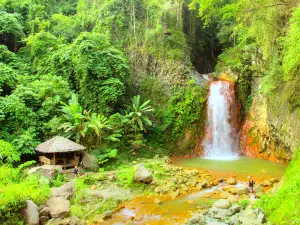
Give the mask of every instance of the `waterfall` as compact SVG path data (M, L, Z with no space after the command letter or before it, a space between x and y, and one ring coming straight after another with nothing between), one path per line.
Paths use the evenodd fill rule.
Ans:
M216 82L211 82L210 86L208 102L207 117L206 134L204 138L203 144L204 148L204 156L211 159L227 160L237 158L238 142L238 127L237 123L238 119L238 107L235 100L234 88L232 83L227 81L214 81Z

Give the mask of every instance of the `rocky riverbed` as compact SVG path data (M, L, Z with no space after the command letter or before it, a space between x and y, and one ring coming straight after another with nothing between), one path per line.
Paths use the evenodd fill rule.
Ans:
M23 213L28 225L62 225L133 224L216 224L258 224L263 224L265 220L263 213L257 209L253 208L254 202L279 181L275 178L266 180L256 185L253 193L249 193L246 182L237 180L233 177L225 178L213 176L207 171L196 169L189 169L169 164L169 159L156 159L137 162L127 168L114 171L98 173L85 173L60 187L52 188L50 197L44 205L36 206L32 201L27 201Z

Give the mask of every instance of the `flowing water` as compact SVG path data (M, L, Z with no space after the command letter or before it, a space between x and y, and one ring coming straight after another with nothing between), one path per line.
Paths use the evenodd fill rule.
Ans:
M227 81L216 81L211 83L209 93L208 103L207 118L206 134L204 138L203 144L204 148L204 156L209 159L227 160L235 158L238 156L237 152L238 146L238 128L234 122L237 118L237 112L238 108L235 99L234 89L232 83Z

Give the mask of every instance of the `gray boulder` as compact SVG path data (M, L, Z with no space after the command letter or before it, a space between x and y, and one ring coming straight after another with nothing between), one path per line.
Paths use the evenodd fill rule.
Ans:
M28 170L27 174L41 174L43 176L47 177L48 179L52 179L57 173L61 173L63 172L62 167L61 165L44 165L42 166L34 167Z
M249 192L249 190L247 186L243 185L241 186L236 188L237 194L241 195L244 194L248 194Z
M138 164L135 170L134 179L137 182L147 183L151 183L153 179L152 175L151 174L142 164Z
M49 208L50 210L50 214L52 218L64 218L68 216L70 209L70 201L65 199L66 198L60 197L53 197L49 199L46 204Z
M224 199L220 199L216 201L215 201L213 205L213 207L219 208L222 209L227 209L229 208L231 204L229 200Z
M94 170L95 171L99 169L99 165L98 165L96 156L93 155L86 152L84 152L83 155L82 161L81 163L83 167L90 170Z
M52 195L50 196L55 197L61 197L68 198L68 197L73 195L74 191L74 184L73 182L69 182L65 184L60 187L52 188L51 191Z
M36 204L30 200L26 200L25 203L26 204L25 208L22 209L21 212L24 218L25 223L28 225L39 225L39 217L38 208Z

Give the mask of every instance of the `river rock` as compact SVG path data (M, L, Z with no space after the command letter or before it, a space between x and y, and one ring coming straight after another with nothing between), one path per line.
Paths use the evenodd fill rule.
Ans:
M50 210L50 214L52 218L63 218L67 216L68 216L70 209L70 201L65 199L66 198L60 197L53 197L49 199L46 204L49 208Z
M231 203L233 203L238 202L239 198L237 195L229 195L227 198L227 200Z
M196 189L199 190L199 191L203 189L202 183L198 183L196 186Z
M242 195L243 194L247 195L249 192L249 190L247 186L243 185L241 186L236 188L237 194Z
M84 151L82 161L81 163L83 167L90 170L97 171L99 168L99 164L98 164L96 156L93 155L89 153L85 152Z
M134 176L134 180L138 182L147 183L151 183L153 179L152 175L151 174L142 164L140 164L136 165L136 167Z
M175 190L177 191L171 193L171 197L175 198L179 196L180 195L180 191L179 190Z
M268 180L266 180L262 182L261 185L262 187L266 187L271 186L271 182Z
M196 214L192 216L193 217L188 220L188 224L200 224L198 223L202 224L204 220L203 215L199 214Z
M112 211L110 210L108 210L102 213L102 218L104 219L108 219L112 217Z
M43 176L48 178L49 179L53 179L54 177L57 173L61 173L63 172L62 167L61 165L44 165L42 166L34 167L28 170L27 174L41 174Z
M219 208L222 209L228 209L230 206L231 205L229 200L224 199L220 199L220 200L215 201L213 205L213 207Z
M27 225L39 225L39 217L38 208L36 204L30 200L26 200L25 203L26 204L25 208L22 209L21 212Z
M272 185L275 185L273 184L278 183L278 179L276 178L272 178L269 180Z
M229 189L228 192L234 195L235 195L239 192L237 192L237 188L233 187Z
M264 192L263 188L259 185L257 185L254 189L253 191L255 192L253 193Z
M160 200L156 198L155 200L154 198L154 203L156 204L160 204L162 202Z
M49 207L45 206L39 211L39 215L40 217L43 216L47 216L47 218L50 214L50 210Z
M237 213L240 212L241 208L242 207L238 205L234 205L230 207L229 210L232 216L233 215Z
M61 197L68 198L68 197L73 195L74 191L74 184L73 182L69 182L65 184L60 187L52 188L51 191L52 195L50 196L55 197Z
M227 179L226 183L230 185L234 185L238 182L233 178L228 178L230 179Z
M220 198L224 199L228 199L226 198L231 194L227 192L223 192L220 194Z

